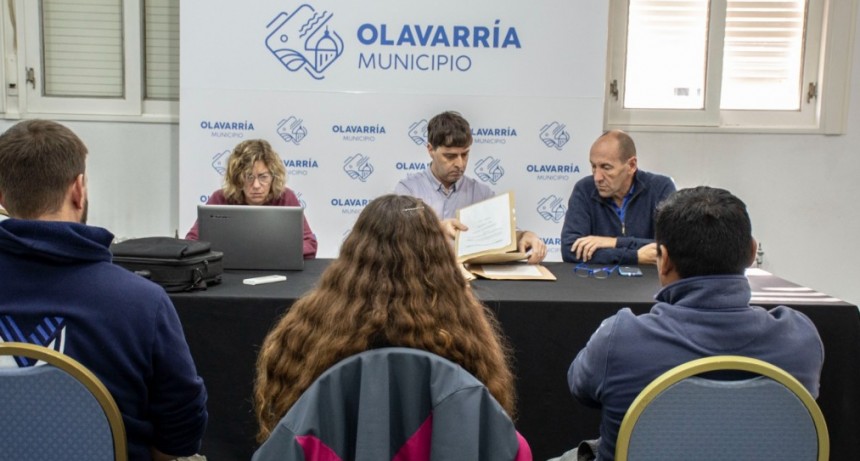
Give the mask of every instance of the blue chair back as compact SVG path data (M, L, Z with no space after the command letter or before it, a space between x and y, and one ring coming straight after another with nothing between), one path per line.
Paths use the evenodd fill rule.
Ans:
M71 461L125 461L127 457L124 427L118 408L106 389L96 377L78 362L53 350L36 345L19 343L1 343L0 355L26 357L29 362L45 362L34 366L0 368L0 433L3 440L0 458L20 461L66 460Z
M731 356L719 356L696 360L672 369L659 377L641 392L628 410L622 423L616 447L616 459L620 461L645 460L712 460L735 459L779 460L827 460L829 455L829 438L823 416L811 395L801 384L786 372L770 364L751 358ZM757 376L736 380L711 379L695 375L715 372L739 371Z

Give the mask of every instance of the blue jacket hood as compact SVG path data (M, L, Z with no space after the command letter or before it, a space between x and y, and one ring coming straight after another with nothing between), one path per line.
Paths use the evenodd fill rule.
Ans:
M115 235L103 228L68 222L7 219L0 222L0 249L12 254L48 260L57 262L78 263L82 261L97 262L104 261L109 262L113 259L108 248Z

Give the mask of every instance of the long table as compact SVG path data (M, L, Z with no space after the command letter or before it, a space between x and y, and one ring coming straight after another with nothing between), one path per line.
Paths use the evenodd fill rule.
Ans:
M637 313L648 312L660 287L654 267L643 267L644 277L629 278L616 275L602 280L575 276L571 264L549 262L546 266L559 279L555 281L502 281L478 280L471 282L478 297L495 312L514 350L518 400L517 428L530 443L536 461L561 454L582 439L597 437L600 411L580 405L570 396L566 382L567 367L603 319L625 306ZM172 294L200 375L204 378L209 394L209 423L201 452L216 461L249 460L256 447L252 395L256 356L265 335L298 297L311 289L330 260L312 260L299 272L282 272L288 281L249 287L241 279L264 274L238 271L225 273L222 284L201 292ZM860 371L857 360L860 355L860 313L855 306L765 273L749 276L755 304L767 307L782 304L794 307L810 317L819 330L826 350L818 402L829 426L832 460L855 459L860 451Z

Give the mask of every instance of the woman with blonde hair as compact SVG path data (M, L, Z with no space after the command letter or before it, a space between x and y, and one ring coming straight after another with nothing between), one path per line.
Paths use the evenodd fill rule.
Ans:
M476 299L457 266L451 246L441 229L437 215L419 200L409 196L385 195L374 200L363 210L341 248L340 255L323 273L316 287L296 302L266 337L258 357L255 390L255 407L259 425L258 441L265 441L280 420L309 386L326 370L343 359L370 349L396 346L424 350L443 357L461 366L482 382L510 416L514 416L515 401L514 382L507 349L494 315Z
M281 159L268 142L261 139L254 139L241 142L233 150L229 158L223 187L210 194L207 204L285 206L300 206L298 198L286 185L286 170ZM315 259L318 243L305 217L303 227L303 254L305 259ZM190 240L198 240L198 224L196 221L185 237Z

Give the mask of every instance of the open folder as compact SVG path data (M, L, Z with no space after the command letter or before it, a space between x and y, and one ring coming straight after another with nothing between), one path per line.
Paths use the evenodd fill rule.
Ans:
M460 209L457 213L457 219L468 227L468 231L458 232L455 238L455 250L458 262L464 264L467 272L487 278L500 279L518 279L555 280L554 276L544 267L535 265L529 266L521 262L529 256L525 253L517 251L517 240L516 221L513 192L508 192ZM501 267L505 263L514 263L507 267Z

